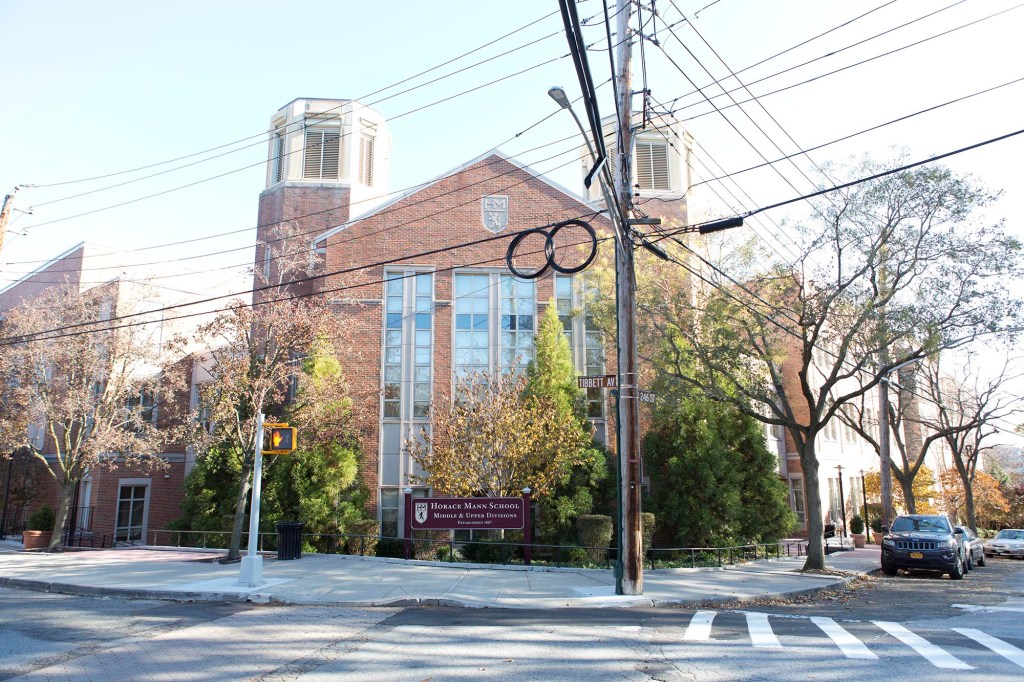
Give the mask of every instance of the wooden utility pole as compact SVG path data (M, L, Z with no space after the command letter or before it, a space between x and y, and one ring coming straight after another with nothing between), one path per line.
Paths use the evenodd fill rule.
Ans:
M3 202L2 208L0 208L0 250L2 250L5 242L7 228L14 201L14 196L20 187L15 187L10 194L6 195Z
M634 262L634 247L628 222L622 220L616 235L617 327L619 390L617 415L619 432L620 514L619 540L621 571L617 592L628 595L643 594L643 557L641 521L639 422L636 319L636 284ZM617 97L617 125L615 159L616 167L614 191L625 220L629 218L632 204L632 181L631 58L630 23L632 4L630 0L617 0L616 55L616 71L614 75Z

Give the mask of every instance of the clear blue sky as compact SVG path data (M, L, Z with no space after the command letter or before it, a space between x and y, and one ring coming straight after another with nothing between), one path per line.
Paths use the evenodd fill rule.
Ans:
M146 251L146 259L192 258L185 263L198 270L251 263L258 194L263 187L266 147L261 135L274 111L296 97L360 98L392 121L392 190L420 183L497 145L573 189L581 189L572 141L575 128L563 113L537 124L556 110L545 90L561 83L574 98L579 93L555 0L329 3L291 5L263 0L167 3L6 0L0 4L0 56L6 66L0 120L5 140L0 156L0 193L22 183L39 184L18 194L18 208L35 207L33 216L16 214L7 245L0 254L0 280L8 280L83 239L131 250L232 231L225 237ZM661 19L645 28L661 41L634 53L636 89L642 87L642 64L654 99L677 110L700 144L701 163L715 162L731 172L783 155L820 144L1024 76L1020 52L1024 9L1000 0L860 2L725 0L657 0ZM903 145L914 159L940 153L1022 128L1023 82L813 152L815 163L869 153L883 159ZM813 188L792 165L780 163L778 172L764 169L735 177L740 187L707 186L699 192L698 212L721 215L782 200ZM991 217L1005 217L1012 230L1024 234L1020 163L1024 135L950 160L949 164L1007 192ZM846 22L850 24L744 72L741 77L761 102L716 112L692 87L729 75ZM162 175L76 198L67 197L180 165L171 163L138 173L48 187L42 185L105 175L245 139L231 154ZM596 20L586 29L595 81L604 82L609 74L603 24ZM749 225L767 240L786 240L775 223L804 210L798 206ZM512 36L399 86L393 85L514 31ZM580 17L603 17L598 0L581 3ZM612 113L607 85L602 90L604 113ZM148 199L136 199L193 183L198 184ZM952 32L913 47L907 45L946 31ZM427 81L463 68L465 72L431 83ZM812 162L800 157L796 163L808 173ZM895 54L852 66L893 49Z

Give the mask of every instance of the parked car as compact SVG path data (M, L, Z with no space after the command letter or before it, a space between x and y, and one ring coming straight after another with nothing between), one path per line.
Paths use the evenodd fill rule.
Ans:
M984 542L984 554L989 557L996 556L1004 556L1020 558L1024 556L1024 530L1020 529L1003 529L996 534L996 536Z
M954 580L962 579L967 569L967 562L964 536L955 530L948 518L942 515L915 514L898 516L887 530L882 540L881 570L887 575L896 575L898 569L914 569L939 571L947 574Z
M968 526L958 526L954 528L961 533L964 540L965 549L965 553L967 560L967 569L971 570L975 565L985 567L984 539L979 538Z

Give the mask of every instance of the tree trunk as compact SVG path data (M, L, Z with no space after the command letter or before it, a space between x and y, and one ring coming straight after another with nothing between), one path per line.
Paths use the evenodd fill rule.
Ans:
M808 536L807 557L802 570L821 570L825 568L825 562L823 542L823 534L824 530L821 512L821 501L819 483L819 465L816 457L813 439L808 439L801 449L800 456L804 479L806 503L806 511L808 522Z
M242 474L236 499L236 507L227 561L235 561L240 559L241 536L246 520L246 503L251 484L251 480L253 464L253 456L247 453L242 466Z
M976 532L976 526L975 505L972 486L964 479L965 508L966 520L967 525L974 531Z
M906 510L906 513L911 514L916 513L916 503L912 487L913 485L913 477L905 476L901 482Z
M61 550L64 532L64 528L69 516L69 510L76 486L76 482L66 479L62 487L60 501L56 513L54 526L49 546L47 551L54 552Z

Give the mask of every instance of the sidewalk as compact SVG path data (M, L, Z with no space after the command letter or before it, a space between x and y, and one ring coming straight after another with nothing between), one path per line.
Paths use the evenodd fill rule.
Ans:
M261 603L380 606L423 603L498 608L633 607L719 603L804 594L837 587L853 578L849 576L799 573L805 558L785 558L725 568L645 570L643 596L615 596L613 575L610 570L450 564L370 557L306 554L300 560L280 561L268 556L264 562L264 583L254 589L238 583L239 564L221 565L215 561L224 552L138 548L91 551L69 551L57 554L22 552L18 543L0 540L0 586L77 594L187 601L246 601ZM861 575L879 567L879 549L875 547L830 554L825 561L829 568Z

